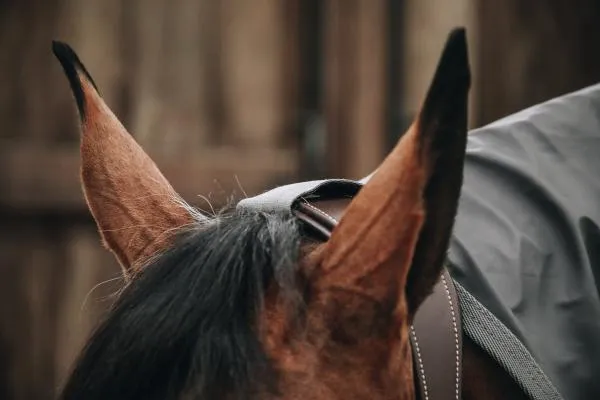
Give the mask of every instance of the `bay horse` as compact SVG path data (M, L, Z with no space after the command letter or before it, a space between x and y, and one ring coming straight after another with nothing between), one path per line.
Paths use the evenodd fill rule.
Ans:
M496 333L484 324L474 328L479 307L460 284L455 285L462 303L450 302L455 335L456 363L440 369L456 385L439 396L422 384L425 377L420 353L411 339L414 321L442 279L450 298L449 284L454 289L453 279L444 279L445 273L461 274L447 259L463 184L467 139L467 105L471 79L465 30L459 27L450 33L430 86L415 121L374 173L361 182L345 181L302 183L311 190L296 192L291 201L284 195L297 186L244 200L212 217L188 206L103 101L90 74L69 45L53 41L53 49L69 81L81 119L81 178L85 198L105 246L117 256L127 283L115 304L87 342L60 394L60 399L286 399L291 400L382 399L561 399L561 395L523 345L501 323ZM507 361L494 355L516 342L517 356ZM431 328L432 343L442 334ZM519 379L518 369L525 367L525 378Z

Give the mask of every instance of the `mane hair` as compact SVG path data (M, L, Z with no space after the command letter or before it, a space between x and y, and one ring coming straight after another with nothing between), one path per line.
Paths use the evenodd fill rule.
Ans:
M287 300L296 301L301 297L296 282L296 266L298 261L301 236L299 224L292 215L230 211L208 223L204 223L180 233L172 247L154 259L124 290L105 319L95 331L82 352L60 396L63 400L82 399L90 400L115 398L122 399L251 399L258 391L276 391L277 375L262 347L256 330L264 292L274 283Z

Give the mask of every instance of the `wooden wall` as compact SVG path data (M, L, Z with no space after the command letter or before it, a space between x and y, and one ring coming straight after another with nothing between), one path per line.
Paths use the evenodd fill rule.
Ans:
M388 20L388 2L384 0L330 0L324 7L324 54L325 108L327 139L327 161L329 175L360 179L376 168L385 153L385 135L387 131L386 106L388 83L387 64L389 55Z
M385 0L321 2L317 0L143 0L29 0L17 2L0 2L0 158L0 350L0 398L18 400L51 399L66 375L73 360L94 325L114 299L121 283L117 264L102 246L83 199L78 179L79 159L76 109L66 79L51 52L51 39L60 39L72 45L92 74L108 104L186 199L206 211L211 208L200 195L208 197L214 207L222 207L232 197L255 194L276 184L327 176L360 177L370 172L383 156L386 49Z
M79 155L76 111L65 77L50 50L50 41L56 37L73 45L92 73L108 103L185 198L202 209L210 209L200 194L220 208L233 196L253 195L276 184L328 176L358 178L370 173L416 113L430 81L448 30L454 25L468 25L474 79L471 126L476 126L531 104L600 80L600 61L597 50L599 10L593 0L570 6L565 1L541 2L466 0L448 2L441 0L129 0L23 0L18 2L0 1L0 263L0 399L23 400L52 398L89 332L112 301L121 284L116 261L100 247L98 235L85 206L78 181Z
M2 39L8 46L12 63L4 63L3 125L0 138L9 139L2 149L2 159L7 169L19 172L8 174L2 182L1 201L23 208L84 209L76 174L78 166L76 112L64 77L50 51L50 39L57 38L67 41L76 49L96 80L108 104L186 198L193 198L198 194L240 193L237 180L244 182L245 190L255 193L276 180L293 180L297 171L297 157L292 129L294 116L284 110L294 109L294 98L288 95L289 77L286 45L292 45L297 33L289 31L285 3L272 0L255 1L251 7L243 0L210 1L182 0L119 1L69 0L41 3L32 16L22 10L30 6L13 3L3 15L8 24L2 26ZM29 18L39 18L41 25L20 40L20 31L28 24L37 24Z
M117 264L100 245L99 238L86 209L78 180L79 157L76 109L66 79L51 52L50 40L58 38L71 44L89 68L107 102L185 198L207 211L210 207L198 195L208 196L215 207L223 206L230 196L243 197L242 190L254 194L278 182L295 180L299 168L294 115L296 97L290 94L298 82L290 77L288 54L298 36L291 23L296 16L286 3L273 0L247 1L148 0L142 1L42 0L0 3L0 46L3 50L0 77L0 289L0 399L51 399L92 327L113 299L121 283Z
M479 66L476 78L478 105L476 120L478 125L485 124L535 104L579 89L600 82L600 53L598 49L600 42L600 2L593 0L554 0L550 1L536 0L504 0L500 2L477 0L474 4L479 43Z
M517 0L498 1L476 0L461 0L449 2L442 0L403 0L403 78L402 103L406 121L416 112L431 78L448 30L455 26L462 25L467 27L472 73L472 89L470 95L470 127L481 126L530 106L584 87L600 82L600 53L596 49L600 41L600 2L593 0L554 0L550 1L534 0L525 1Z
M402 107L405 118L405 124L409 123L419 109L432 79L449 31L458 26L464 26L467 31L467 37L469 49L469 58L474 77L479 74L479 46L483 39L479 34L476 17L475 0L454 0L450 2L443 0L404 0L403 17L402 46L399 50L402 54ZM476 124L474 117L479 106L479 97L477 93L477 82L474 82L470 95L469 115L471 127Z

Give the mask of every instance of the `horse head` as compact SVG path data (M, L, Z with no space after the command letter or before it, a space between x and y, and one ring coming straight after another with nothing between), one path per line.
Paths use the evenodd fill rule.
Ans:
M326 241L311 233L294 214L232 209L209 217L188 206L103 101L89 73L69 46L55 41L53 49L72 87L81 120L81 177L84 194L105 246L116 255L128 283L111 311L85 347L63 391L62 398L184 399L193 398L324 399L414 399L415 382L408 330L419 307L430 294L442 272L461 188L467 131L467 108L470 77L465 30L457 29L450 34L428 92L414 122L364 186L353 196Z

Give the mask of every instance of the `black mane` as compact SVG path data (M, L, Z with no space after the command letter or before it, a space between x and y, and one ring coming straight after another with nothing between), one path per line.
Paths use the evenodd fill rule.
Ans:
M174 246L155 260L124 290L106 319L95 332L84 349L61 395L61 399L145 399L211 399L227 397L232 399L251 398L253 392L273 383L265 381L265 377L276 378L255 332L256 322L265 289L273 281L282 287L281 293L298 294L294 280L300 241L299 227L293 216L259 213L233 212L210 223L182 233Z

